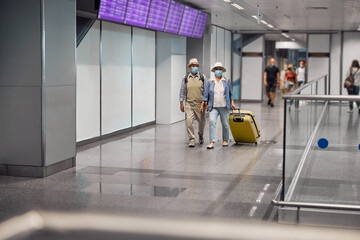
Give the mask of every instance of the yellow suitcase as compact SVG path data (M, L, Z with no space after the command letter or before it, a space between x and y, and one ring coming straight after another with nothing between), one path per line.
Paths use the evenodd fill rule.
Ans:
M235 142L238 143L254 143L257 145L258 140L260 137L260 131L254 115L251 111L243 110L237 109L239 110L233 110L230 112L229 121L231 131Z

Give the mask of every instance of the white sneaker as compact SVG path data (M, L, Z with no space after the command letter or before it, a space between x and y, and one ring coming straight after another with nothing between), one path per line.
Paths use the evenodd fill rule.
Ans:
M354 110L350 109L346 112L351 113L353 113L353 111Z

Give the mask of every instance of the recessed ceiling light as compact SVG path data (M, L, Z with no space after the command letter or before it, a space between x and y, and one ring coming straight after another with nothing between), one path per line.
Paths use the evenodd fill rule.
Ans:
M231 3L231 1L229 0L224 0L224 2Z
M262 23L266 25L268 24L265 20L261 20L261 24Z
M236 8L240 10L241 10L245 9L239 5L235 3L232 3L231 5Z
M274 26L270 24L268 24L266 25L270 28L274 28Z

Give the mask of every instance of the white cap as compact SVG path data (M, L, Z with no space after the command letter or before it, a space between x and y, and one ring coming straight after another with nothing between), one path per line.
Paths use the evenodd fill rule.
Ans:
M223 72L226 72L226 70L223 66L221 62L216 62L211 70L211 72L214 72L215 70L215 68L222 68Z
M188 66L189 67L192 65L200 65L197 59L198 58L194 58L190 59Z

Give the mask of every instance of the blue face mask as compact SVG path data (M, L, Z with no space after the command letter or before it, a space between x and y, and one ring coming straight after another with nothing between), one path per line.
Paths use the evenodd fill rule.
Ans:
M273 66L275 66L275 64L270 64Z
M197 74L199 70L199 68L197 67L192 67L192 70L191 70L193 74Z
M222 76L223 72L222 70L215 70L214 73L215 71L215 76L220 77Z

